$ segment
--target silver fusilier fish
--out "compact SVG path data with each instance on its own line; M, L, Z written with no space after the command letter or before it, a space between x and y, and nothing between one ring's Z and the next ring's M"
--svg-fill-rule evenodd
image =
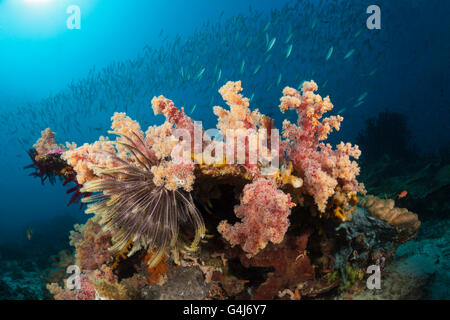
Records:
M329 48L326 58L326 61L328 61L332 55L334 50L334 47L333 46Z
M287 49L286 56L287 59L290 55L292 51L293 46L294 45L290 44Z
M275 37L269 42L266 52L269 52L273 47L276 41L276 38Z
M355 50L353 49L352 49L344 56L344 60L348 59L350 57L354 54Z

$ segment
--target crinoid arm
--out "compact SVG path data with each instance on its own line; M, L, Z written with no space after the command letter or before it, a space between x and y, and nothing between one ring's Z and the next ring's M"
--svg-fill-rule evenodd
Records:
M103 169L99 175L99 179L89 181L84 184L82 191L96 194L84 199L82 202L91 203L85 213L94 213L100 216L102 225L113 234L111 252L121 252L132 238L134 248L127 254L130 256L142 249L153 252L148 262L150 267L155 266L168 251L185 247L196 248L205 231L204 223L200 213L195 206L191 194L182 189L169 190L163 185L156 186L153 180L153 174L150 170L153 164L146 152L142 150L142 140L126 137L126 143L119 143L128 150L129 159L124 160L115 155L109 155L121 166L109 169ZM187 233L193 234L193 240L189 243ZM183 235L179 234L182 227ZM140 146L134 141L139 141ZM132 137L138 137L135 133Z

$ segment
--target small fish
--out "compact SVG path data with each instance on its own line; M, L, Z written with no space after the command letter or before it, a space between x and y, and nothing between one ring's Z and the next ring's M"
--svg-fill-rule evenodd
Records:
M355 50L353 49L352 49L344 56L344 60L348 59L350 57L354 54Z
M255 69L253 73L253 75L254 75L259 72L260 68L261 70L261 65L258 65Z
M202 68L197 75L196 78L197 79L199 80L205 71L207 69L203 68Z
M372 76L377 72L377 68L374 68L368 75L368 76Z
M402 192L398 194L398 199L400 199L406 197L408 193L405 189L403 192L402 190Z
M240 73L243 74L245 66L245 60L243 60L241 64Z
M220 68L219 70L216 82L219 82L220 79L222 74L222 70Z
M353 107L354 108L358 107L364 103L363 99L362 101L358 101Z
M286 39L285 42L285 44L289 43L289 42L292 38L293 37L293 33L290 33Z
M328 61L333 53L334 49L333 45L332 47L330 47L326 56L326 61Z
M363 98L366 98L368 94L367 90L366 92L365 92L359 97L357 101L361 101L365 99Z
M339 114L340 114L346 111L346 108L343 108L336 113Z
M195 111L197 104L195 104L191 110L190 114L191 114Z
M28 227L26 231L27 239L30 240L32 239L33 233L32 229L29 227Z
M252 100L254 97L254 93L252 93L252 95L250 97L249 101L253 101Z
M273 47L276 41L276 37L274 37L270 42L268 45L268 47L266 51L267 52L269 52Z
M266 63L270 60L271 56L271 54L269 54L265 59L265 63Z
M271 22L270 19L265 26L263 30L263 32L266 32L270 26Z
M279 86L281 82L282 78L282 74L280 73L278 77L277 84L277 86Z
M294 45L290 44L287 49L286 56L287 59L290 55L293 47L293 46Z
M363 28L359 29L355 34L354 37L356 38L360 35L363 30Z

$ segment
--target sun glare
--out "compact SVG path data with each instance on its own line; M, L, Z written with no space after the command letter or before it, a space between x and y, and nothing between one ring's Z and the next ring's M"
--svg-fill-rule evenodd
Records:
M24 3L31 4L43 4L51 2L51 0L23 0L26 2Z

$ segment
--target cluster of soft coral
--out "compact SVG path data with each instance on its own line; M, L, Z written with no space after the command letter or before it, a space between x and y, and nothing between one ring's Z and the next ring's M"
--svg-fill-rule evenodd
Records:
M82 185L78 181L78 179L83 180L83 178L77 176L72 166L65 161L62 156L68 148L72 148L73 146L67 143L67 148L62 145L58 145L55 138L56 133L47 128L41 132L41 136L34 145L32 149L28 150L28 154L32 163L24 168L27 169L34 169L34 172L30 173L30 175L41 179L42 185L48 179L52 185L56 182L56 178L59 177L63 182L63 187L72 182L76 185L66 191L67 194L73 194L69 201L68 205L79 202L82 198L90 195L90 193L84 193L80 190ZM83 204L81 204L79 209L81 209Z
M218 129L226 137L227 131L243 129L239 134L245 135L243 147L236 143L234 153L240 148L245 148L246 162L237 164L206 165L200 161L199 165L192 161L175 161L171 156L175 147L187 143L174 136L174 129L186 129L194 142L195 128L194 121L185 114L183 109L177 109L172 101L162 96L153 98L152 104L155 114L163 114L166 118L166 122L160 126L152 126L144 133L137 122L131 119L123 113L115 113L112 119L112 133L118 135L115 142L103 137L92 144L85 144L78 148L73 144L67 144L69 149L63 153L62 158L74 169L79 185L91 180L99 179L99 173L106 168L113 168L122 165L111 154L125 161L134 161L138 167L142 165L138 158L142 155L136 151L136 158L130 158L122 145L132 141L142 154L156 162L151 169L155 185L163 185L170 190L181 188L191 192L195 179L194 169L199 166L210 169L209 174L218 175L236 174L242 172L254 182L245 189L241 204L236 210L237 215L244 222L233 227L222 222L221 231L232 244L243 244L246 251L255 255L270 240L280 243L287 228L286 222L292 206L289 194L285 193L287 183L293 185L294 189L290 188L293 200L301 204L303 196L309 196L314 199L319 213L324 214L328 207L333 214L342 220L346 220L346 211L341 208L351 206L357 192L364 192L364 187L355 180L360 171L357 164L351 157L358 158L360 154L358 147L340 143L335 151L329 144L322 143L333 129L339 129L343 117L335 116L321 119L324 113L331 110L333 106L328 97L322 99L320 95L314 93L318 86L313 81L303 83L302 94L293 88L285 87L279 108L283 111L294 108L298 114L298 124L293 124L286 120L283 124L283 139L269 135L266 129L272 129L272 121L257 110L251 111L249 107L249 99L239 94L242 89L240 82L228 82L219 91L231 110L226 110L220 107L214 107L214 112L218 117ZM249 143L252 134L258 135L265 131L266 138L280 139L282 150L264 150L268 160L281 155L282 168L267 174L262 159L255 165L248 163ZM213 151L225 147L225 143L216 139L203 139L199 149L207 147ZM282 222L276 235L272 230L266 212L273 216L275 221ZM199 146L192 143L183 147L193 155L197 154ZM333 210L328 202L331 197L338 199L339 210ZM232 136L236 141L241 137Z
M329 199L335 194L337 190L349 195L349 199L358 192L364 193L364 186L358 183L356 178L359 174L359 168L356 161L350 161L351 157L358 159L361 153L357 146L341 142L334 151L332 146L323 142L334 129L339 130L343 119L340 115L327 117L321 120L324 113L331 110L333 106L328 97L322 99L320 95L314 93L318 88L314 81L303 83L302 93L292 88L286 87L283 91L280 107L282 112L294 108L298 114L298 125L293 124L286 120L283 124L283 136L288 139L284 142L284 150L296 169L300 172L304 180L305 192L313 197L320 212L324 213ZM339 216L344 221L345 216Z
M75 231L71 232L71 245L75 247L75 264L78 268L73 270L81 272L65 280L63 284L58 283L59 281L48 284L47 288L56 300L92 300L97 299L127 300L131 298L131 293L138 291L149 282L140 274L121 282L115 271L116 266L115 262L118 257L114 257L109 250L111 246L111 234L103 229L95 217L87 221L85 225L75 225ZM156 276L161 275L160 271ZM71 281L70 285L66 281ZM78 276L77 280L74 276Z
M196 180L200 177L239 179L244 185L239 204L234 209L236 217L242 221L231 225L225 219L216 226L219 233L233 246L239 245L249 258L254 257L270 243L279 245L284 240L290 224L291 209L295 206L308 207L309 211L339 221L350 220L352 209L357 202L356 194L365 190L357 181L359 166L351 158L357 159L360 154L359 147L341 143L335 149L323 142L334 129L339 131L342 116L321 117L333 108L329 98L314 93L318 86L312 81L303 83L302 93L287 86L283 91L280 107L281 112L294 108L298 114L298 123L283 122L283 133L281 137L273 131L273 121L256 110L250 110L249 99L241 96L241 82L228 82L219 91L230 108L214 107L214 112L218 117L217 127L224 138L211 138L190 118L171 101L163 96L153 98L152 105L155 114L163 114L167 120L161 125L149 127L144 133L138 123L122 113L115 113L112 119L112 134L118 136L113 140L101 137L98 141L78 147L74 144L68 144L61 157L73 171L79 184L100 180L109 175L108 171L129 164L151 172L154 185L173 191L179 189L189 193L195 191ZM97 278L108 275L107 269L114 260L108 251L115 241L107 237L99 242L94 239L73 242L77 250L78 263L83 263L83 268L103 270ZM251 141L257 141L262 137L266 139L266 145L258 144L259 157L256 162L250 161ZM204 150L209 150L211 156L225 155L216 162L206 162ZM245 155L245 161L228 163L228 156L234 157L240 152ZM84 228L98 229L95 238L101 234L99 221L93 225L88 223ZM180 160L173 151L177 149L188 156ZM227 139L233 139L234 144L231 152L226 146ZM187 136L180 138L177 129L183 129ZM275 159L280 165L279 169L270 166ZM232 136L228 136L229 130L236 130ZM86 230L86 235L94 233ZM197 142L199 132L201 140ZM80 255L87 256L81 260ZM282 148L271 148L278 145Z
M257 254L260 250L265 248L269 241L276 244L281 243L289 226L289 222L288 218L291 212L291 207L296 206L291 200L291 196L285 193L279 189L274 181L261 178L245 186L240 205L235 208L236 216L243 221L232 226L225 221L221 222L218 227L218 231L233 245L242 244L242 249L252 255Z

